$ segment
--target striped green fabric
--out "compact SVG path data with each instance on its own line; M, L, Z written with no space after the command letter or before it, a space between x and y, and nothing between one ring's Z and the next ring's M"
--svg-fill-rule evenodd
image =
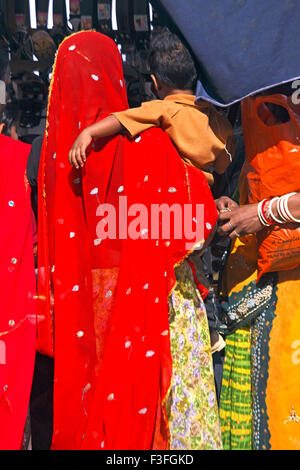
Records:
M220 419L223 444L224 450L251 450L252 446L252 411L251 388L251 357L250 355L251 341L250 329L238 329L226 339L226 348L220 403Z

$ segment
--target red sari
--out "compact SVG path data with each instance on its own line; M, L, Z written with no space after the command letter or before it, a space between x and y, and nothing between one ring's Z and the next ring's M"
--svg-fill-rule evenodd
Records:
M172 376L168 313L168 297L175 284L174 267L192 251L191 244L204 243L216 221L216 210L206 179L198 169L184 164L166 134L159 129L150 129L133 142L121 136L99 141L91 148L85 167L81 170L71 169L68 162L68 152L81 129L111 113L128 108L120 55L114 42L107 37L95 32L82 32L69 37L59 48L50 91L47 132L43 146L39 184L40 205L39 220L39 306L41 315L48 320L40 332L40 350L55 356L53 449L167 449L169 445L168 424L164 404ZM151 213L152 205L164 203L177 206L204 204L205 222L202 236L189 241L185 234L178 238L171 232L169 238L150 236L150 226L144 216ZM101 223L110 228L110 238L104 238ZM104 208L109 212L109 225L103 224ZM137 236L126 237L128 222L130 231ZM50 343L55 330L54 346ZM128 216L127 224L124 218L125 212ZM125 200L128 208L124 213Z
M0 202L0 251L1 255L0 270L0 296L1 300L0 329L0 450L21 450L24 427L28 409L35 355L36 325L36 307L35 303L36 289L36 284L34 268L30 188L26 175L26 167L30 146L7 137L0 135L0 151L1 161L0 184L1 193Z

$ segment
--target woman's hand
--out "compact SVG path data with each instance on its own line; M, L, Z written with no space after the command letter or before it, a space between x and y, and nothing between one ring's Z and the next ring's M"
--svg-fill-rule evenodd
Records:
M231 210L239 207L237 203L228 197L227 196L223 196L218 199L215 200L216 205L219 212L227 210Z
M74 143L69 153L69 163L77 169L79 168L79 166L83 167L85 162L86 162L86 151L88 147L91 143L92 141L92 137L88 129L83 130L81 133Z
M258 217L257 210L258 204L249 204L241 207L237 207L230 209L228 206L229 211L219 213L218 223L219 225L218 234L222 236L227 236L232 239L242 236L254 233L264 228L260 221Z

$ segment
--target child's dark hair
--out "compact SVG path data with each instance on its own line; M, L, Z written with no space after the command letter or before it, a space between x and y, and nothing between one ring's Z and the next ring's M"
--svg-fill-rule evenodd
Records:
M156 33L152 40L148 60L148 64L150 69L150 73L155 75L156 78L169 87L174 89L189 90L194 91L196 87L197 75L196 66L190 53L179 38L178 36L172 33L165 27L164 29Z

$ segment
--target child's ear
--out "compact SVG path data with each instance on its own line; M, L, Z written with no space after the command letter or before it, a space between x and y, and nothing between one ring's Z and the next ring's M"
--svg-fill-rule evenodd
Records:
M1 135L5 126L5 123L1 123L0 126L0 133Z

